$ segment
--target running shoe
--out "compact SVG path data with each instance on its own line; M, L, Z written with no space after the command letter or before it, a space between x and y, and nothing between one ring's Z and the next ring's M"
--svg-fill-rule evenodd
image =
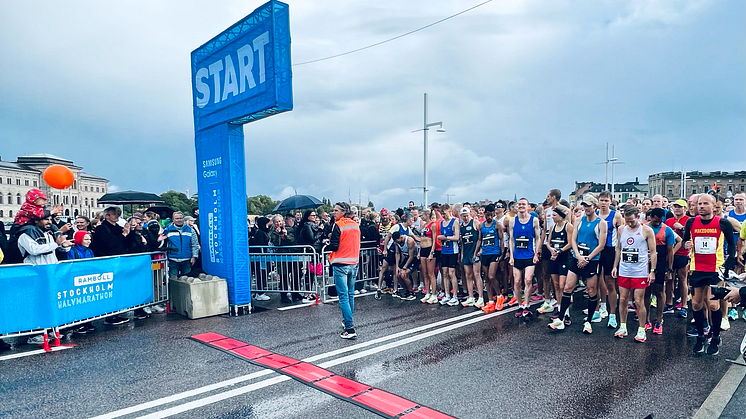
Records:
M544 300L544 297L540 295L533 295L531 298L531 302L539 301Z
M510 307L517 305L519 302L518 298L514 296L509 300L510 301L506 304Z
M675 308L676 310L680 310L682 307L682 303L680 298L675 306Z
M587 308L582 310L583 314L587 315L588 314L588 310Z
M650 323L649 321L645 323L644 328L647 331L652 330L652 326L651 321Z
M704 345L705 341L703 337L697 337L697 339L693 348L693 352L696 354L700 354L704 352Z
M103 321L107 324L114 325L118 325L126 323L130 321L130 319L129 318L116 315L108 317Z
M636 305L632 302L629 302L628 305L628 312L637 313Z
M488 314L496 311L496 305L494 301L489 301L482 309L483 312Z
M499 295L496 301L495 308L495 309L499 311L504 309L505 298L503 295Z
M603 319L600 313L597 311L598 312L594 312L592 317L591 320L592 323L600 323L602 320Z
M402 300L408 301L412 301L416 299L416 296L411 292L404 292L406 293L402 296L401 297Z
M544 314L550 312L552 312L554 308L552 304L548 301L545 300L541 307L538 309L537 310L539 313Z
M380 290L376 290L374 297L377 300L381 300L382 296L382 291Z
M431 296L427 302L429 304L434 304L438 303L438 300L436 295L431 295Z
M440 305L445 305L450 301L451 297L448 295L446 295L439 301Z
M479 298L475 303L474 306L481 309L482 308L485 306L484 300L483 298Z
M468 297L465 301L461 303L463 305L461 306L467 307L474 306L475 302L475 299L472 297Z
M436 298L439 300L441 300L445 295L443 291L441 291L437 294Z
M678 316L682 318L687 318L687 309L685 308L681 308L678 312Z
M563 322L564 322L565 326L570 326L571 324L571 319L569 315L565 315Z
M425 303L430 299L431 295L430 293L426 293L423 298L419 300L423 303Z
M358 336L357 335L354 329L345 329L340 335L341 338L346 339L354 339Z
M457 297L455 296L453 296L447 303L447 305L452 306L457 306L459 305L459 301Z
M646 341L646 332L643 328L642 330L638 329L638 331L634 338L636 342L641 342L641 343Z
M614 314L610 314L609 317L608 324L607 322L607 327L613 329L617 328L617 322L616 315Z
M593 330L592 331L591 323L586 321L584 324L582 332L586 334L592 334Z
M606 307L602 306L601 306L598 312L600 315L602 319L608 318L609 314L607 310ZM595 318L595 315L594 316Z
M524 319L527 318L532 318L533 316L533 312L527 307L522 310L522 316Z
M663 333L662 323L656 323L653 329L653 334L662 335Z
M656 307L657 309L657 297L655 295L651 295L650 298L650 306L652 307Z
M666 304L664 307L663 314L674 314L674 307L675 306Z
M711 329L709 324L707 323L705 323L704 332L705 335L709 334Z
M565 328L565 324L561 319L557 318L552 321L552 322L548 324L548 327L553 329L556 330L562 330Z
M728 312L727 318L730 320L737 320L738 318L738 314L737 310L733 307L732 306Z
M721 342L721 338L719 337L713 337L710 341L708 346L706 352L709 355L718 355L719 351L719 346Z
M687 329L687 333L686 331L687 336L692 337L698 337L699 335L697 328L693 325L690 325Z
M727 317L723 317L721 320L721 324L720 329L724 331L726 331L730 329L730 323Z
M621 326L623 327L619 327L614 334L614 337L621 339L627 336L628 336L628 332L626 328L627 327Z
M422 292L423 291L425 287L424 288L424 283L420 283L418 287L417 286L417 291L420 292Z

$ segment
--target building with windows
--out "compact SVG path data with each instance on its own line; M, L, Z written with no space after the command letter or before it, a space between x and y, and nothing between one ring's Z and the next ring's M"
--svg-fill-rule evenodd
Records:
M715 188L723 195L734 194L741 192L746 192L746 171L728 172L715 171L711 172L689 171L685 172L685 176L682 176L682 172L664 172L653 174L648 177L648 182L651 195L660 194L666 197L670 200L688 196L698 193L706 193Z
M640 200L644 198L648 197L648 184L639 184L639 180L637 177L634 182L614 183L612 197L615 202L623 202L632 197ZM575 190L569 195L569 202L574 203L585 193L590 192L597 195L607 188L606 184L602 183L588 182L575 182ZM612 185L607 185L610 190Z
M64 216L75 216L80 214L88 216L102 210L104 206L97 201L108 191L108 179L82 172L83 168L75 165L72 161L48 154L37 154L18 157L15 162L3 161L0 157L0 221L12 222L18 210L25 199L25 195L28 190L34 188L39 189L48 196L48 207L59 205L64 205ZM75 181L72 187L64 190L53 189L44 182L42 176L44 170L52 164L64 165L72 170Z

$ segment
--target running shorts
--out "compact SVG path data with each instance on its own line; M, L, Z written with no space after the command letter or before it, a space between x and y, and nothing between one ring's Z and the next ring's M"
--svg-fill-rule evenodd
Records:
M721 281L717 272L708 272L694 271L689 274L688 280L690 288L702 288L711 285L716 285Z
M425 248L421 248L420 251L420 258L426 258L430 255L432 247L427 247Z
M599 260L600 262L601 268L603 271L603 275L610 276L614 265L616 255L616 251L615 247L611 246L607 246L601 251Z
M569 252L563 252L558 254L557 258L554 260L548 259L549 270L549 274L552 275L566 276L568 271L569 259Z
M593 276L598 274L599 268L599 260L592 260L582 269L577 266L578 261L575 257L571 257L568 265L568 270L574 273L581 278L589 278Z
M674 255L673 268L673 269L677 270L685 267L689 265L690 263L690 259L688 256L678 255Z
M519 270L522 270L528 267L533 266L534 266L533 258L529 258L531 259L514 259L514 263L513 267Z
M388 264L389 266L394 267L396 263L396 257L395 259L396 253L397 252L388 251L387 256L386 254L385 261L389 263Z
M651 285L663 286L665 285L666 275L667 271L666 268L662 268L658 267L656 270L655 274L655 278L653 282L648 285Z
M619 276L618 279L618 283L619 287L622 287L628 289L642 289L646 288L649 284L648 283L648 278L634 278Z
M492 255L482 254L482 266L488 267L492 263L497 263L498 259L500 255L496 254Z
M472 252L464 252L462 256L462 265L472 265L476 262L473 260L473 256L474 256ZM477 256L477 260L478 262L478 258Z
M445 254L441 253L440 259L440 263L442 268L457 268L458 264L458 254Z

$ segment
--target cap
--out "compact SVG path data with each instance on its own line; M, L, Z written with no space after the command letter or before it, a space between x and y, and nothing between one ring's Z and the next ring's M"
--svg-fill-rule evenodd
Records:
M598 201L593 195L589 194L585 194L582 199L581 204L589 205L597 205Z
M471 211L470 210L468 207L462 207L460 211L460 214L470 214Z
M688 204L686 200L682 199L678 199L671 204L673 205L677 205L683 207L687 207L688 209Z
M380 212L381 215L386 215L388 214L388 210L384 208L382 208Z

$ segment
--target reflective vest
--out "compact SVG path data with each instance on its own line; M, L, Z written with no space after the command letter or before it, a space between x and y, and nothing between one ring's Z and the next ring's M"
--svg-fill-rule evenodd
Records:
M329 260L330 264L353 265L359 263L360 247L360 232L358 224L349 218L343 218L335 223L340 231L339 246L337 250L332 252L329 256Z

